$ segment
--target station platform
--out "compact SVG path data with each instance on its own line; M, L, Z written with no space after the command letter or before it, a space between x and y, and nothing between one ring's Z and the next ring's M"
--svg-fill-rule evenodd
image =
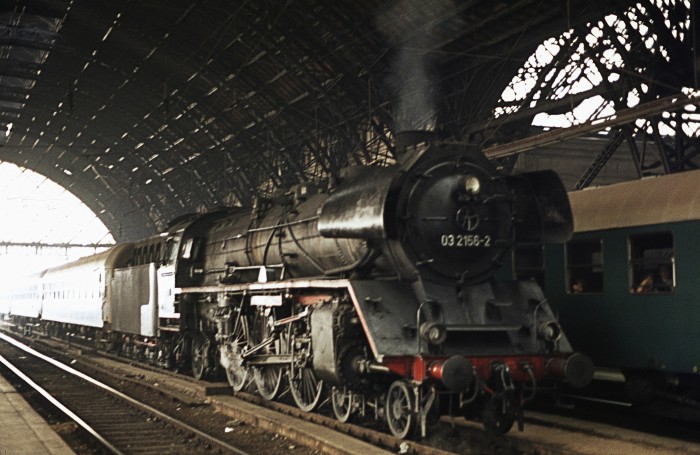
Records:
M24 399L4 377L0 376L0 455L41 455L45 454L66 455L74 453L42 417L38 415Z

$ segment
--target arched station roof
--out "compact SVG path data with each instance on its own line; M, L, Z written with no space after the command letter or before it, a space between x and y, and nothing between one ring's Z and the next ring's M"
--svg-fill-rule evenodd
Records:
M533 115L521 112L496 130L489 130L496 107L505 107L501 94L544 39L570 31L569 38L612 12L622 18L631 5L644 4L647 12L659 2L568 0L544 2L538 0L332 1L179 1L7 0L0 5L0 159L40 172L70 190L96 212L118 241L131 240L154 233L180 214L226 205L248 204L253 196L307 180L329 187L344 166L392 161L394 131L435 126L445 136L487 144L527 137ZM551 90L516 102L526 107L556 91L543 73L540 83ZM618 85L598 89L616 94Z

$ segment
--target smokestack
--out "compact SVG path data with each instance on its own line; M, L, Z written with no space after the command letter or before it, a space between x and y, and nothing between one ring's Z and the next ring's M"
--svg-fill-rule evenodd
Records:
M420 147L424 147L434 140L435 135L432 131L422 130L404 130L395 134L395 146L396 152L399 158L403 155L411 152Z
M429 148L431 143L435 141L435 132L424 130L405 130L394 134L396 158L404 167L409 166L425 153Z

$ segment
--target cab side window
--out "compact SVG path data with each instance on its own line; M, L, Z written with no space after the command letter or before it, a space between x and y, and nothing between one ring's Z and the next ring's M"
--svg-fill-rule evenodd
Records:
M202 243L200 238L189 238L183 242L181 249L181 253L180 257L183 259L197 260L199 258L200 248Z
M632 235L628 237L629 253L630 292L635 294L658 293L670 293L674 291L676 285L675 276L674 243L672 234L668 231L648 234Z
M566 250L567 281L566 285L568 294L599 293L603 293L603 243L601 239L587 239L585 240L578 240L567 243Z
M194 243L194 239L190 238L183 242L181 249L181 252L180 257L184 259L191 259L193 256L193 251L192 253Z

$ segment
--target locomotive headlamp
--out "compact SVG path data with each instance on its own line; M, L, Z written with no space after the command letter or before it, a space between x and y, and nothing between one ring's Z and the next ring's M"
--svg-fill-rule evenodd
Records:
M559 340L562 334L562 329L558 322L554 321L549 321L542 324L539 328L539 334L542 339L549 342L553 342Z
M467 194L474 195L478 194L480 191L480 180L476 176L470 175L464 179L464 190Z
M426 322L420 325L420 334L423 339L429 343L434 345L438 345L444 343L447 336L447 332L445 327L443 324L432 322Z

